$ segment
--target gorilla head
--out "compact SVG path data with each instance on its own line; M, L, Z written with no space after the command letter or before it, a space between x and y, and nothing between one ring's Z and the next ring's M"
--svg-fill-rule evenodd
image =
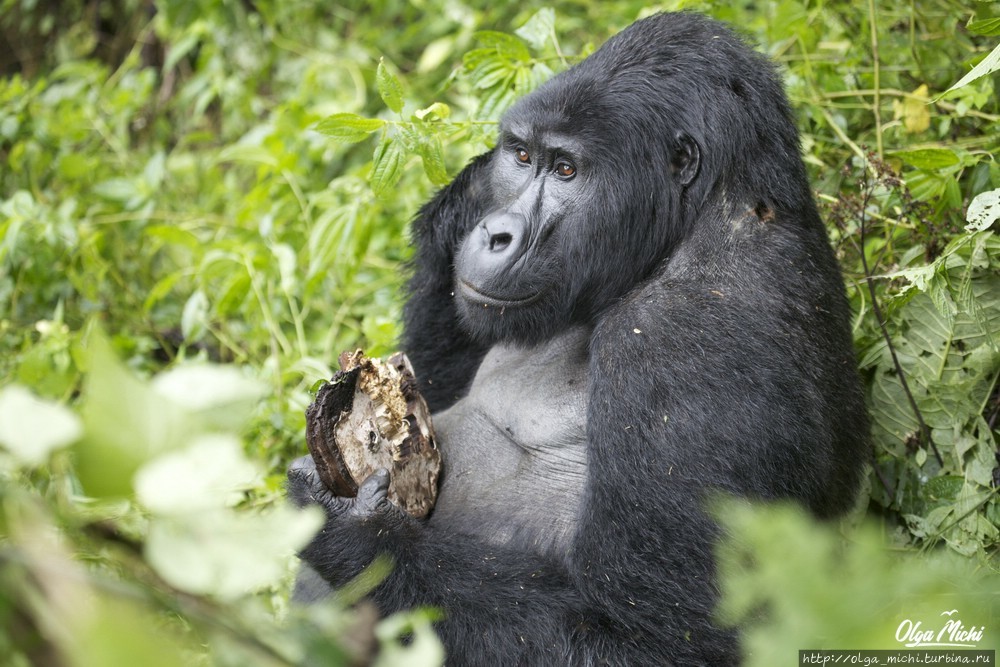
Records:
M797 210L808 187L799 154L797 134L771 63L750 51L726 28L694 14L679 14L671 21L642 21L616 36L589 58L556 77L514 105L502 119L499 140L491 158L488 188L491 205L456 253L455 292L462 323L484 345L506 340L532 344L573 323L589 323L633 286L642 282L688 233L711 195L737 199L753 195L753 208ZM706 23L715 34L705 41Z

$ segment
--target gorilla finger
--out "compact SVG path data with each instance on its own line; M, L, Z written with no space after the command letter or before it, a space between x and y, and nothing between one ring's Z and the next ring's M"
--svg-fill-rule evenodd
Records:
M300 508L315 501L314 497L317 491L323 487L311 457L303 457L294 461L289 467L287 474L287 494L294 504Z
M359 486L356 498L357 509L363 512L374 510L384 506L388 501L388 489L390 480L389 471L383 468L375 471Z
M315 472L316 470L315 461L311 455L306 455L295 459L289 466L288 471L289 475L293 472Z

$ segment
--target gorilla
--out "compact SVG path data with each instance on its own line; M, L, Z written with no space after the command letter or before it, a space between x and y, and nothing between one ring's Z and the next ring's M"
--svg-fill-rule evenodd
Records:
M821 518L837 516L853 504L867 456L867 420L853 350L843 281L810 192L793 118L774 66L722 24L697 14L672 12L640 20L512 106L502 118L496 148L477 158L420 210L411 228L415 249L404 317L404 344L431 407L444 465L437 504L427 520L412 519L386 500L387 474L374 473L351 499L334 497L319 482L311 458L298 459L289 469L289 494L297 504L317 503L327 511L326 526L300 554L304 564L296 596L307 602L350 580L382 553L392 558L395 568L369 595L383 614L429 604L445 612L437 627L453 665L731 665L739 663L737 632L712 622L718 595L713 550L721 534L705 503L719 492L751 500L793 499Z

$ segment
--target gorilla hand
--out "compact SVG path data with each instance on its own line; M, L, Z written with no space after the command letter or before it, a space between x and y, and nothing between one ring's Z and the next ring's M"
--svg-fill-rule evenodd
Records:
M388 500L389 473L383 468L369 476L360 486L356 498L336 497L321 481L311 455L294 460L288 471L288 497L299 507L315 504L323 508L326 514L325 525L299 554L300 558L334 588L342 586L356 576L381 553L392 553L403 544L414 539L422 523L414 519Z
M301 508L311 504L316 504L324 508L330 520L340 517L353 517L364 519L380 515L403 514L388 499L389 473L384 469L377 470L361 484L355 498L336 497L321 481L312 456L306 455L292 462L288 470L288 495L295 505Z

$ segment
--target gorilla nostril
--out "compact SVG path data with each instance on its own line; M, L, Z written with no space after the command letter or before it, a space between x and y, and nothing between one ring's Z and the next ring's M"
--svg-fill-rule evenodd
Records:
M489 241L489 250L493 252L501 252L507 248L511 243L513 239L512 235L508 233L496 233L498 234L491 235Z

